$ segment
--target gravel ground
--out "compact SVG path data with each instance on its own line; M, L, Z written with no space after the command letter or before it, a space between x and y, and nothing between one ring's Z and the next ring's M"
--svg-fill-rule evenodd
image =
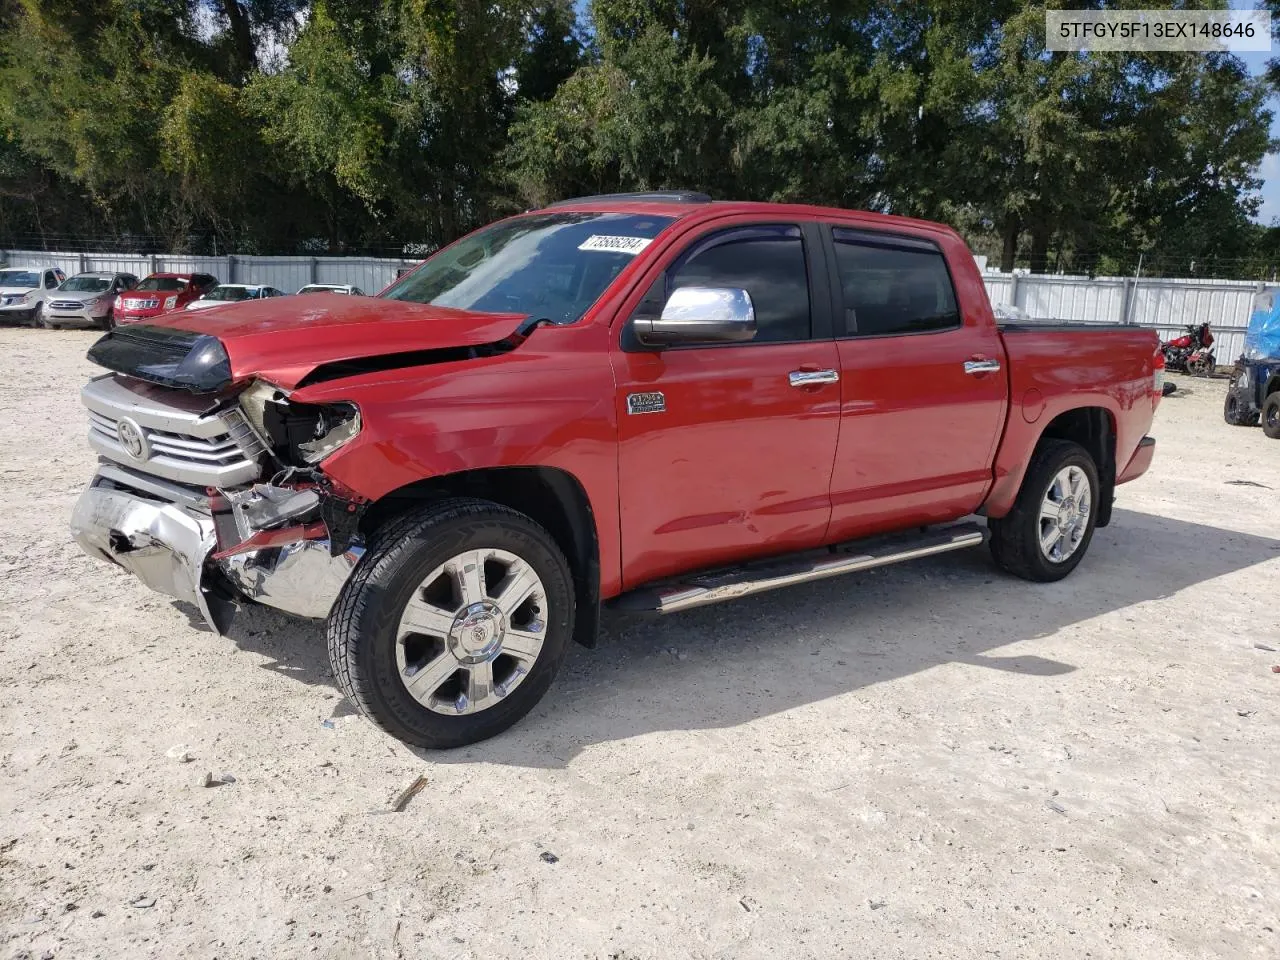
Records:
M1154 431L1160 442L1152 474L1121 490L1113 525L1096 536L1088 560L1066 583L1038 586L998 575L982 549L812 585L656 621L609 619L599 650L575 650L550 696L515 730L477 747L435 756L411 751L352 715L331 684L320 628L258 609L240 617L228 639L193 626L185 610L76 550L66 534L69 510L93 468L78 398L91 331L0 330L0 719L0 957L668 958L947 957L1273 957L1280 953L1280 832L1277 828L1280 651L1276 606L1280 567L1280 443L1221 421L1224 382L1178 381L1193 392L1164 400ZM421 774L428 785L398 814L389 803ZM234 783L205 788L205 773L233 775Z

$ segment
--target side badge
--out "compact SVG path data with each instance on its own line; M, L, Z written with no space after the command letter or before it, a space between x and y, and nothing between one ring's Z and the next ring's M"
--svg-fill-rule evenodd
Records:
M627 410L630 415L657 413L666 412L665 397L662 392L633 393L627 396Z

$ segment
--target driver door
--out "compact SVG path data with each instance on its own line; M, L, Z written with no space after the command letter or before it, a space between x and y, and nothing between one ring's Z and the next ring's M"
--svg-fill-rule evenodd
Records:
M745 224L703 233L686 241L641 283L647 292L617 331L613 359L619 427L619 483L624 585L630 588L666 575L815 546L823 541L831 514L829 487L839 428L840 396L837 349L830 335L830 299L819 234L806 224ZM758 329L754 341L655 348L641 346L630 329L632 317L659 311L672 290L683 286L744 288L752 299Z

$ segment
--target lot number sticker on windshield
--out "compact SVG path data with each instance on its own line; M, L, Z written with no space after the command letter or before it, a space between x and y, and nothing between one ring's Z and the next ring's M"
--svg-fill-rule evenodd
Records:
M647 238L624 236L592 235L577 248L581 251L596 251L617 252L631 255L635 255L642 251L651 241Z

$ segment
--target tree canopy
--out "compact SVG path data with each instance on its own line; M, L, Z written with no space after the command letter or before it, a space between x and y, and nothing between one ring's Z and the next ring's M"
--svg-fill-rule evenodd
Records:
M1230 54L1047 53L1043 5L1003 0L554 0L244 0L0 0L0 241L65 249L111 242L127 249L272 253L429 250L501 215L575 194L666 188L702 189L720 198L810 202L939 219L961 229L975 251L1007 266L1105 272L1130 269L1141 254L1149 270L1255 272L1278 245L1250 220L1259 208L1257 166L1271 147L1267 87Z

